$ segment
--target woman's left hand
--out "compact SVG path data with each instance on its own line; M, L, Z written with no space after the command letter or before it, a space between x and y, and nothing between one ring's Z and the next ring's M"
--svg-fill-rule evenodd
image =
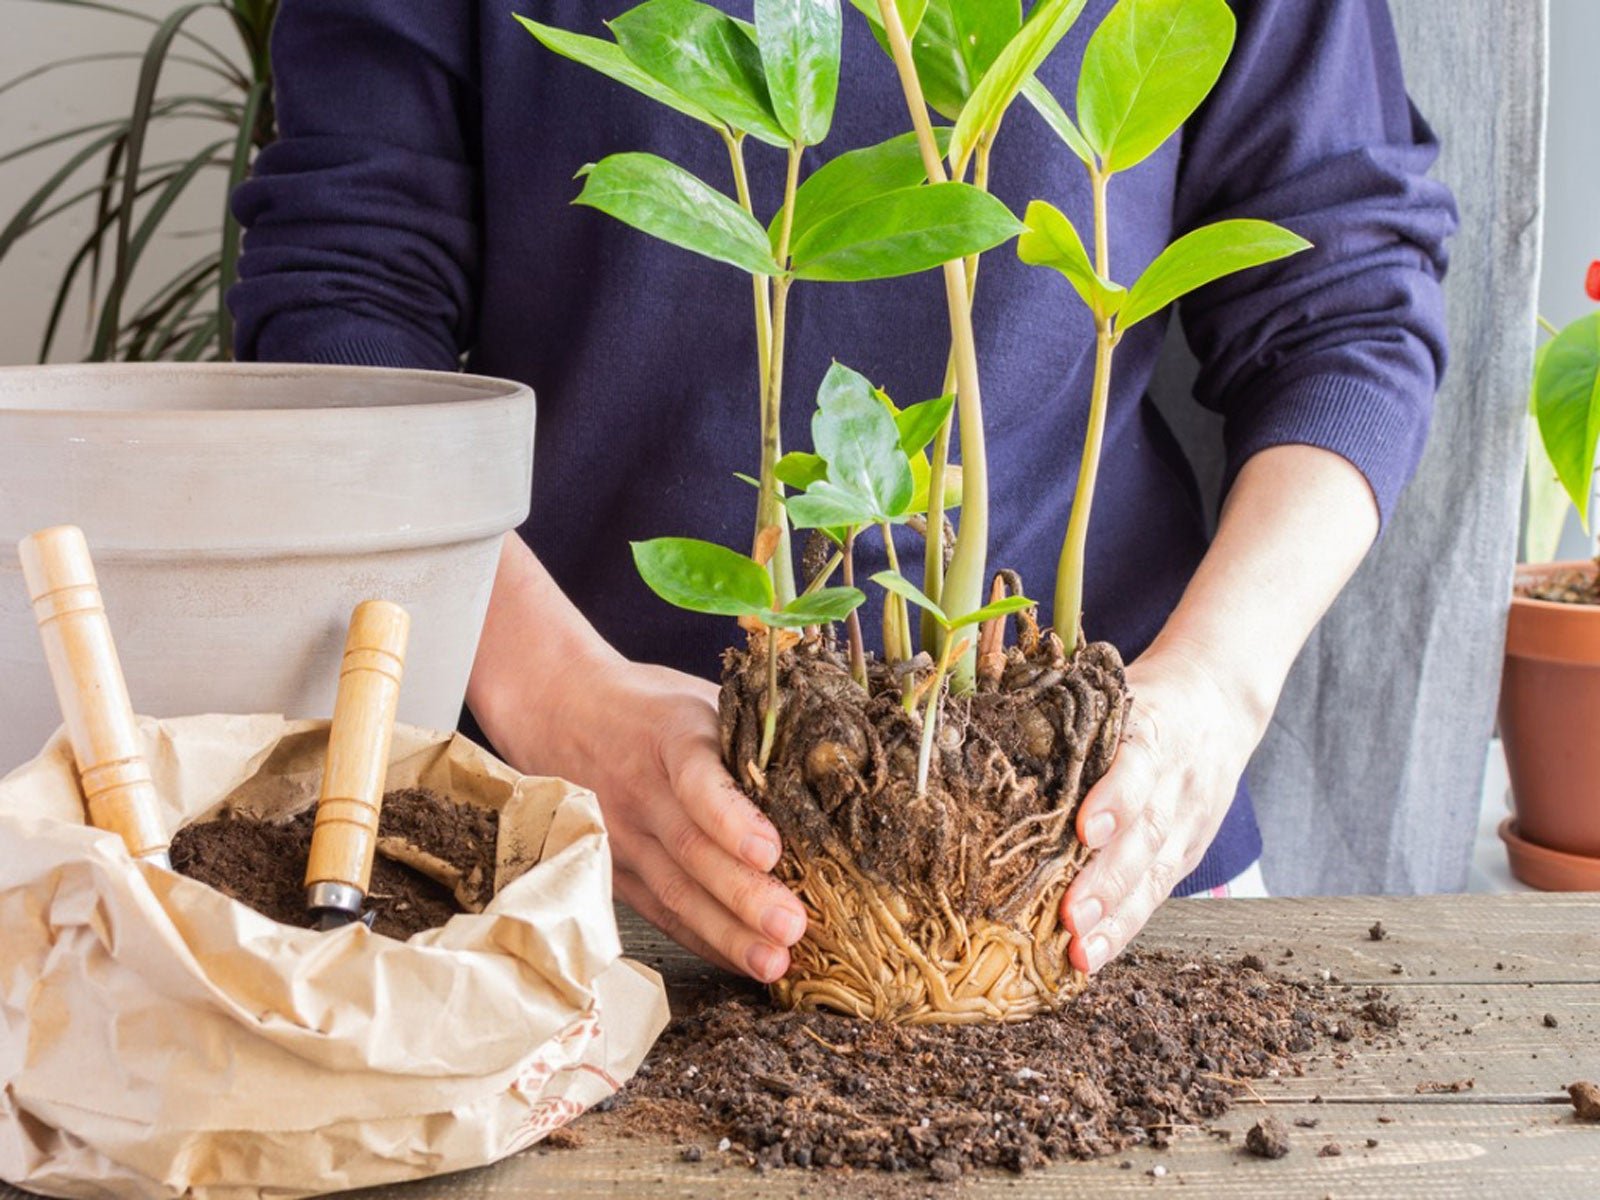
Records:
M1111 767L1085 798L1076 821L1079 840L1096 852L1062 900L1062 918L1074 934L1068 956L1075 967L1093 973L1121 952L1175 886L1198 864L1233 801L1238 782L1263 730L1241 692L1227 685L1193 648L1161 642L1129 666L1126 674L1132 699L1121 745Z

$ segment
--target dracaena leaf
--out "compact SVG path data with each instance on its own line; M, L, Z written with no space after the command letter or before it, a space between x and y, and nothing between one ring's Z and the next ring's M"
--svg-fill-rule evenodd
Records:
M927 612L943 627L947 629L951 628L951 623L942 608L902 575L892 570L886 570L875 573L871 580L890 592L900 596Z
M766 625L784 628L798 628L841 621L865 601L864 593L854 587L828 587L798 596L781 610L767 609L760 614L760 618Z
M761 226L729 198L684 169L655 155L633 152L611 156L580 171L585 183L575 203L593 207L659 239L761 276L780 273Z
M1087 43L1078 85L1077 114L1082 132L1106 172L1123 171L1137 164L1163 144L1196 109L1218 79L1231 51L1236 22L1225 0L1118 0Z
M815 225L793 247L793 271L799 279L850 282L896 277L933 268L945 262L991 249L1021 232L1023 228L1002 202L970 185L952 182L899 189L874 197Z
M1118 316L1119 328L1126 329L1197 288L1233 273L1289 256L1311 247L1309 241L1270 222L1238 218L1204 226L1184 235L1161 252L1129 290Z
M681 113L721 129L724 124L709 111L680 94L636 65L616 43L538 23L520 15L513 14L516 20L547 48L562 56L596 71Z
M948 628L954 630L980 623L998 617L1002 617L1034 606L1034 601L1024 596L1016 595L1006 597L983 606L950 622Z
M803 490L826 478L827 471L825 462L819 455L808 452L794 451L785 454L775 463L774 474L781 483L798 490Z
M1094 155L1082 133L1044 83L1035 76L1024 82L1022 89L1022 94L1056 134L1081 161L1089 165L1094 164Z
M789 138L774 112L763 69L761 55L750 30L726 14L700 0L649 0L608 23L623 51L639 68L733 127L775 146L788 146Z
M1578 511L1586 531L1594 481L1597 447L1600 443L1600 311L1571 322L1547 346L1535 376L1534 407L1541 438L1559 480Z
M894 417L876 395L868 379L836 362L825 376L818 393L818 409L812 421L813 444L827 466L827 482L862 498L868 504L871 521L891 521L906 513L915 487Z
M796 192L791 244L795 243L820 222L877 196L924 182L927 176L915 132L909 132L878 144L841 154L811 173L801 184ZM781 208L769 227L769 241L776 247L783 214ZM934 132L942 151L948 140L948 130L940 128Z
M918 31L928 4L928 0L893 0L908 38L914 38ZM879 6L878 0L851 0L854 7L867 17L876 32L882 32L882 17Z
M772 606L774 595L771 580L766 569L749 557L714 543L689 538L667 537L631 543L635 564L646 585L659 597L678 608L713 615L736 616L756 615Z
M755 0L755 18L758 46L774 115L793 141L806 145L815 145L825 139L832 121L839 80L842 22L838 0Z
M1094 269L1079 235L1069 219L1048 202L1035 200L1029 204L1026 216L1027 231L1018 240L1018 254L1022 261L1030 265L1050 267L1060 272L1090 308L1101 314L1115 313L1125 302L1126 294L1121 287L1099 276Z
M1041 0L1022 27L1002 49L961 110L952 134L949 153L952 163L960 163L976 145L980 137L993 133L1027 79L1033 75L1070 28L1084 6L1085 0Z

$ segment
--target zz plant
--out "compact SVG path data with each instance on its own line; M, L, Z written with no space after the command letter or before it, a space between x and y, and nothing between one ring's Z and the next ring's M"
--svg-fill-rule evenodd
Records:
M1087 43L1071 115L1036 75L1080 15L1085 0L1038 0L1025 18L1020 0L851 0L892 62L912 130L881 143L833 157L806 175L803 151L826 140L840 79L843 12L838 0L754 0L753 24L695 0L651 0L609 22L610 40L519 19L542 44L703 125L726 145L730 170L725 188L647 152L617 153L583 169L579 203L750 276L759 380L757 509L751 553L676 536L634 543L635 563L648 586L672 605L737 619L750 635L749 653L729 652L723 687L723 745L730 770L777 823L787 846L778 871L808 905L813 922L777 992L780 1000L899 1020L1010 1020L1054 1005L1084 982L1067 966L1058 900L1087 855L1070 832L1077 805L1114 756L1128 696L1116 650L1081 639L1084 553L1116 347L1127 331L1205 283L1307 248L1300 237L1263 221L1231 219L1185 233L1124 286L1108 263L1110 180L1136 167L1172 137L1217 81L1233 43L1234 21L1224 0L1119 0ZM987 604L989 506L980 371L971 313L982 255L1016 236L1021 260L1058 271L1090 311L1096 349L1087 434L1056 580L1054 636L1041 631L1015 577L1003 572ZM784 451L780 438L788 293L798 283L848 283L938 269L943 276L950 331L943 395L901 408L861 373L834 362L818 389L810 450ZM1092 256L1068 214L1041 198L1020 223L990 191L993 147L1021 98L1088 170ZM871 577L883 598L882 653L867 655L854 565L861 538L880 538L889 567ZM744 155L752 140L785 155L784 195L767 211L751 193ZM924 534L921 587L902 565L894 531L905 524ZM790 530L803 531L821 551L805 555L809 577L796 582ZM842 621L848 650L839 653L819 631ZM1018 646L1004 648L1005 622L1016 617ZM948 512L959 513L952 546L945 546Z

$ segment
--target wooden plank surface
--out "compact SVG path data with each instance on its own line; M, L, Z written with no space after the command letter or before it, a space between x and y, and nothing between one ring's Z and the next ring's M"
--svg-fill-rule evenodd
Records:
M1133 1149L1098 1163L1065 1164L1020 1178L998 1173L967 1178L959 1193L916 1176L779 1171L757 1176L735 1153L719 1154L708 1137L700 1163L680 1162L677 1145L632 1133L624 1111L584 1117L572 1127L585 1144L570 1150L535 1149L497 1166L403 1186L350 1194L364 1200L515 1200L527 1197L788 1197L960 1195L1070 1200L1185 1186L1187 1195L1395 1200L1479 1195L1593 1198L1600 1194L1600 1125L1577 1123L1561 1089L1576 1078L1600 1079L1600 896L1514 896L1185 901L1164 906L1139 944L1228 961L1252 952L1284 974L1360 989L1380 985L1406 1014L1391 1044L1354 1043L1343 1067L1330 1052L1311 1056L1301 1076L1262 1081L1215 1127L1233 1132L1229 1142L1202 1131L1182 1134L1165 1150ZM718 975L628 914L622 917L624 941L632 955L664 971L676 1009L693 1002L718 983ZM1263 1112L1262 1102L1285 1121L1317 1121L1315 1129L1291 1127L1294 1150L1276 1163L1251 1159L1240 1150L1243 1133ZM1455 1094L1418 1093L1418 1085L1471 1079L1472 1088ZM1380 920L1389 936L1374 942L1368 929ZM1317 1154L1330 1141L1341 1145L1338 1158ZM0 1200L15 1200L23 1194L0 1184Z

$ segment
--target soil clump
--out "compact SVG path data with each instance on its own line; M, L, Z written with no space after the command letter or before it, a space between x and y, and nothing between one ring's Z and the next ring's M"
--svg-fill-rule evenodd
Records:
M1532 599L1571 604L1600 605L1600 572L1586 569L1559 572L1538 582L1516 588L1517 595ZM1595 561L1600 566L1600 558Z
M1578 1119L1588 1121L1600 1121L1600 1086L1592 1082L1577 1082L1569 1085L1568 1092Z
M1016 1024L903 1025L863 1022L823 1012L774 1011L753 988L710 1003L672 1024L614 1107L624 1128L651 1130L693 1147L715 1143L756 1167L848 1167L951 1180L976 1167L1024 1171L1056 1161L1104 1156L1138 1143L1164 1147L1178 1130L1193 1129L1222 1115L1249 1080L1301 1073L1303 1057L1319 1047L1345 1057L1350 1051L1327 1045L1339 1021L1356 1021L1368 1042L1388 1034L1354 1009L1355 997L1336 999L1328 988L1220 962L1149 952L1127 954L1099 976L1094 987L1060 1009Z
M374 915L373 931L403 940L420 931L440 926L458 912L480 909L493 890L499 813L473 805L457 804L425 789L403 789L386 794L380 815L379 844L365 909ZM170 850L174 869L281 923L308 928L314 923L305 906L304 876L314 827L315 809L310 807L286 821L268 821L225 808L215 819L183 827L174 837Z

